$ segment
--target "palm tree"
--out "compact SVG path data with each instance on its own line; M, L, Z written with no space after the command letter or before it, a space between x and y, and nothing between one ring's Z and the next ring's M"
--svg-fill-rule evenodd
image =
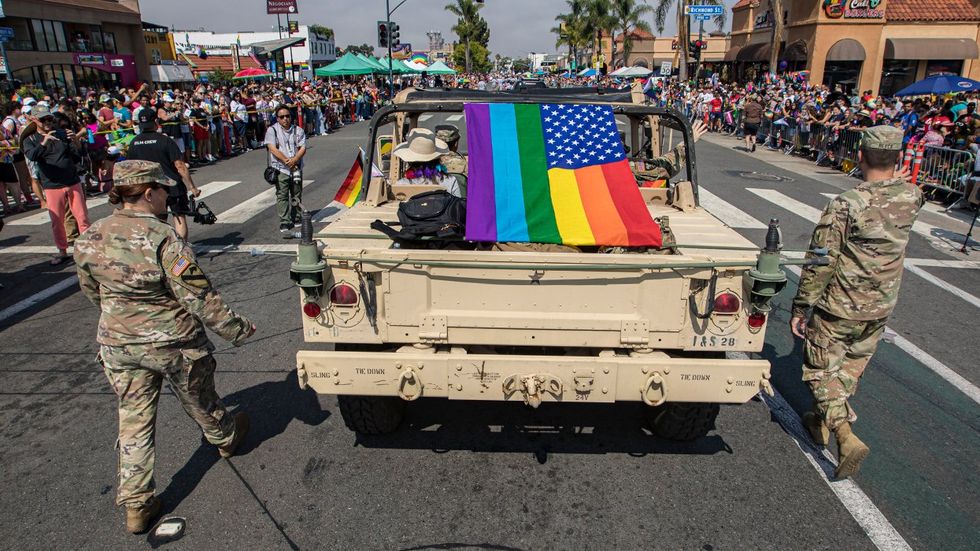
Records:
M633 39L632 32L637 29L650 32L651 25L642 18L654 10L647 3L639 4L634 0L612 0L611 9L612 15L615 19L617 28L623 32L623 65L627 66L629 56L633 48ZM612 65L616 66L615 58Z
M775 74L777 71L777 63L781 38L783 31L783 13L782 0L770 0L770 15L773 19L773 32L769 60L769 72Z
M584 18L584 32L589 38L590 43L594 40L593 55L598 56L601 51L601 39L603 35L611 35L616 24L616 20L611 13L610 0L588 0L586 7ZM615 58L615 41L611 39L612 57Z
M587 0L565 0L570 12L556 16L556 21L560 24L550 30L557 35L556 47L567 46L569 50L569 54L577 69L582 52L590 47L592 38L587 27Z
M479 19L483 19L479 16L479 10L483 7L482 3L478 4L472 0L456 0L455 4L447 4L444 9L458 17L457 23L453 26L451 30L456 33L462 43L463 42L465 50L465 66L466 72L471 72L471 57L470 42L480 30Z
M658 0L654 10L654 19L658 34L663 32L667 17L671 8L676 6L676 11L678 35L678 45L681 61L679 69L679 81L687 81L688 47L690 40L690 35L688 27L689 16L684 15L685 7L691 4L690 0ZM727 19L727 14L724 9L721 14L713 19L719 31L723 28ZM699 0L699 4L724 6L723 0Z

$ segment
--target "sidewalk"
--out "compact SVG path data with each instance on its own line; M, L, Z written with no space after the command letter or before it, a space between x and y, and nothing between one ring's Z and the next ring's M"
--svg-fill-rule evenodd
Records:
M936 249L962 260L980 260L980 220L974 229L972 238L966 254L958 252L972 221L972 213L964 209L954 209L947 213L943 204L936 202L927 202L920 212L917 221L935 228L934 234L936 238L928 240ZM729 148L786 171L817 180L844 191L851 189L861 180L830 168L817 166L813 161L794 155L786 155L779 151L773 151L760 144L754 154L744 150L744 140L735 138L726 134L708 133L703 136L701 140L723 147Z

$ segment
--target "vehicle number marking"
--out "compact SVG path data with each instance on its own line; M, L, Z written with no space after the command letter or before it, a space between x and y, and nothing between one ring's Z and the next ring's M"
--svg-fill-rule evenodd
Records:
M588 392L577 392L576 395L576 401L587 401L589 397L590 393Z
M691 346L697 348L733 347L737 346L737 341L736 337L719 337L707 335L694 335Z

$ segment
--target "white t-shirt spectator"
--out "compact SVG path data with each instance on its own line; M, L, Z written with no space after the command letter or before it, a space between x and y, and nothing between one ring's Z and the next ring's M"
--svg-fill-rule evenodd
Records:
M287 130L281 124L277 123L268 128L265 138L264 144L274 146L287 157L294 157L300 148L305 147L306 137L303 129L294 124ZM290 174L290 169L270 152L269 155L270 165L282 174ZM303 167L303 160L301 159L297 168L300 172Z

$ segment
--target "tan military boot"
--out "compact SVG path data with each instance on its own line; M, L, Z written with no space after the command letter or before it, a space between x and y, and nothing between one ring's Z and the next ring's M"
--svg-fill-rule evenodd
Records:
M137 508L127 508L127 516L126 523L128 531L133 534L140 534L146 532L152 524L152 522L161 511L161 502L155 495L141 507Z
M235 429L233 440L229 443L223 446L219 446L219 453L222 458L228 458L233 456L237 448L244 439L249 429L250 423L248 416L244 411L238 411L234 417Z
M820 446L828 446L830 435L829 429L818 414L812 411L808 411L803 414L802 419L804 425L807 429L813 441Z
M859 471L861 463L868 455L870 451L869 447L860 440L851 430L850 423L845 422L836 429L836 435L839 451L839 463L834 476L839 479L847 478L854 475Z

